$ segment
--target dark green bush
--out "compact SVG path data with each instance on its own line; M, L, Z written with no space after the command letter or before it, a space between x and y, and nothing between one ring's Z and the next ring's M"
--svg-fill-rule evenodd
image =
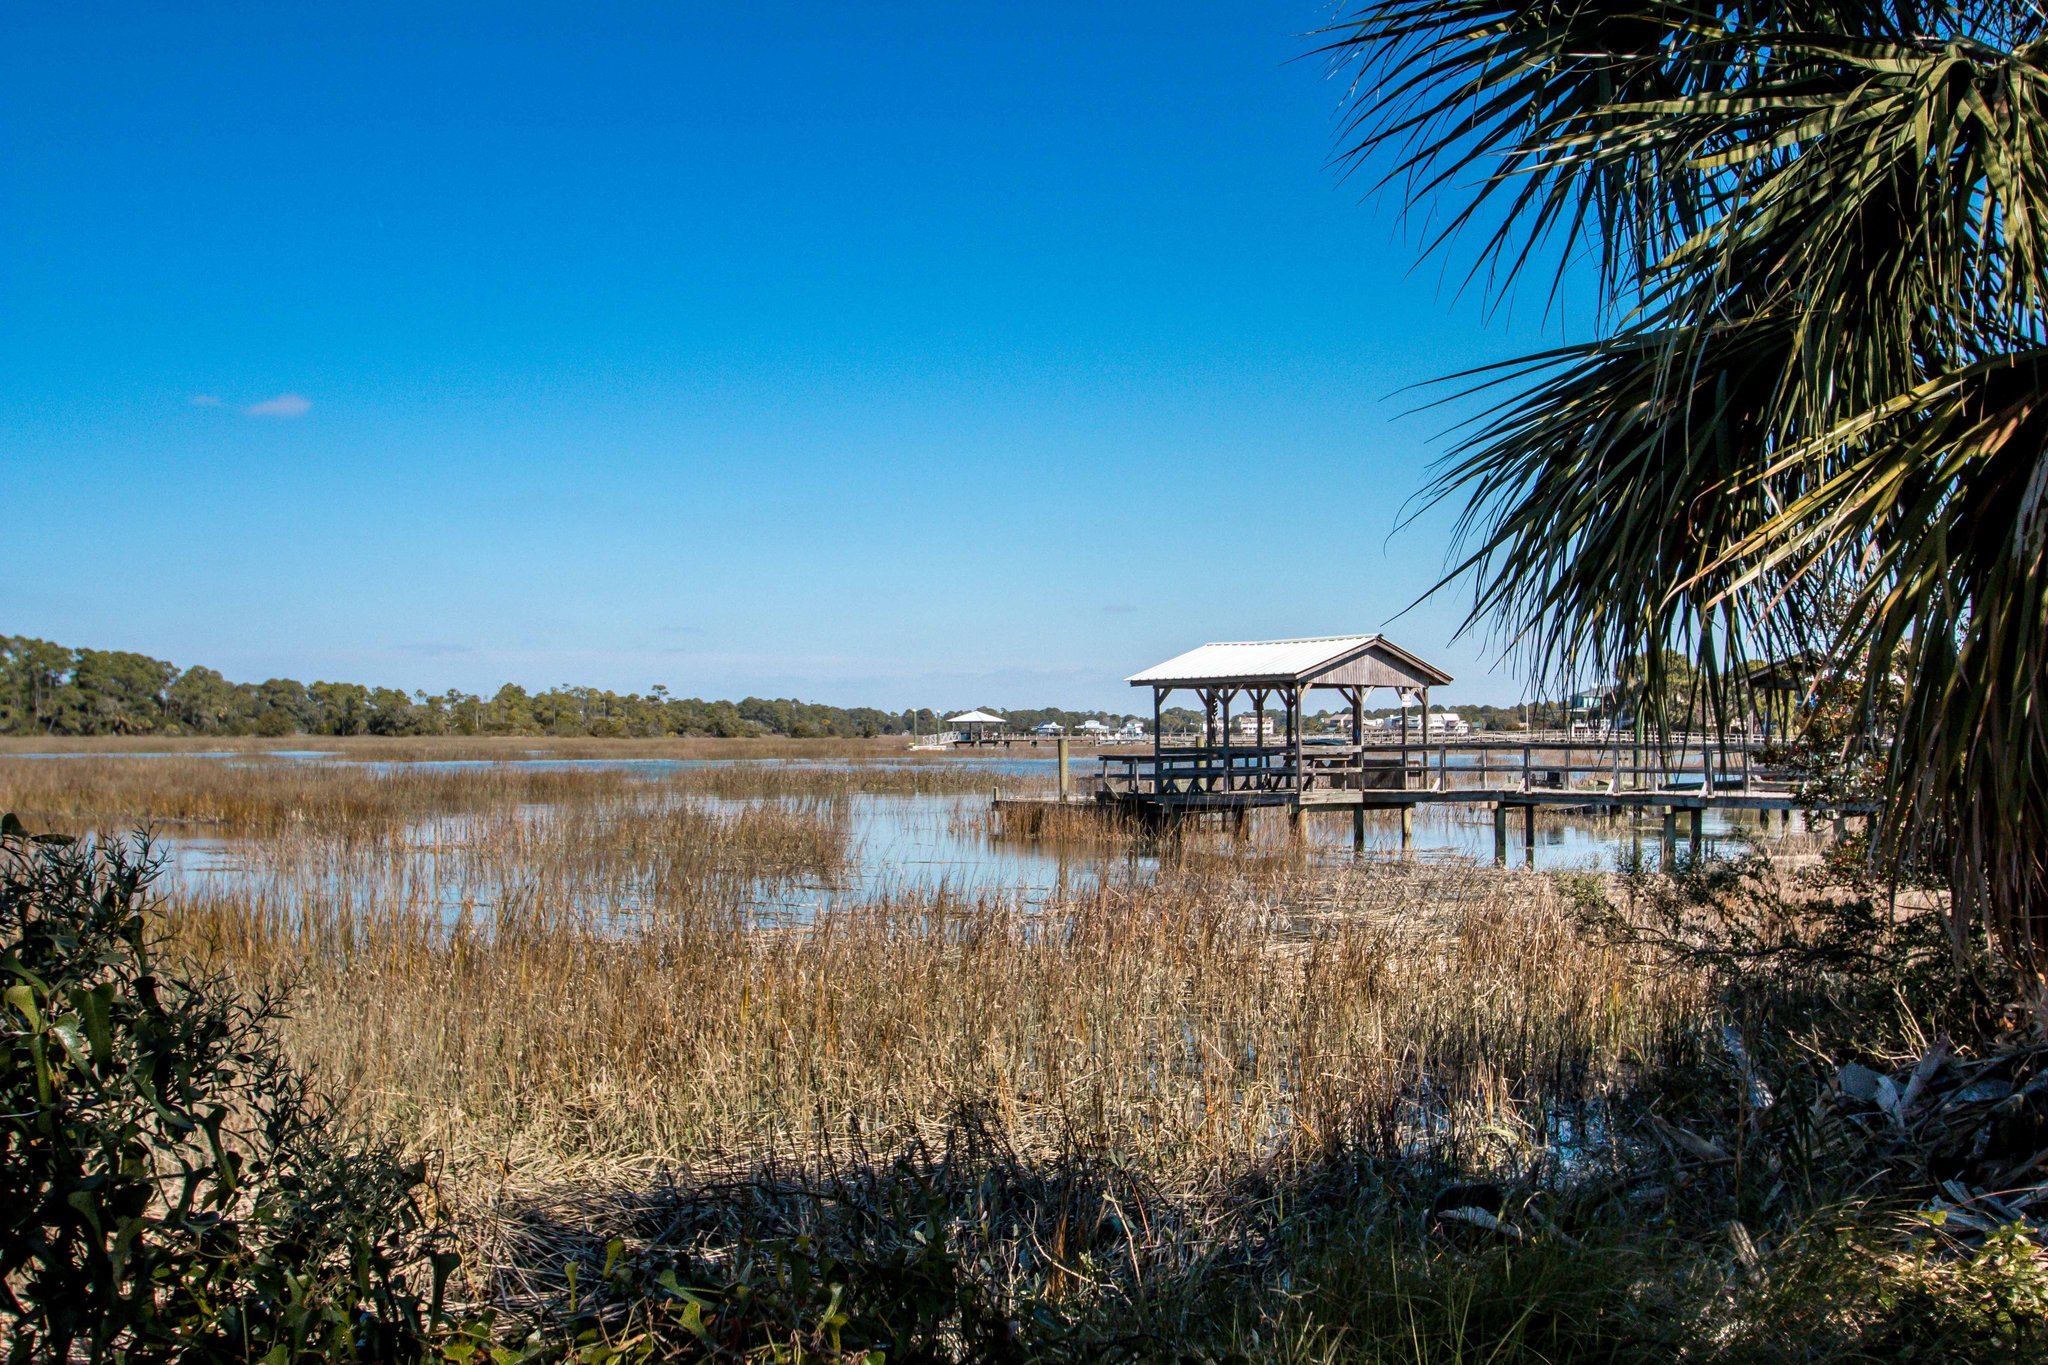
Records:
M278 1001L242 997L222 980L164 970L153 949L147 909L158 866L145 839L67 844L30 840L11 819L0 830L0 1034L6 1057L0 1097L0 1329L10 1360L389 1360L427 1353L440 1316L440 1289L453 1262L420 1212L421 1168L341 1133L270 1038Z

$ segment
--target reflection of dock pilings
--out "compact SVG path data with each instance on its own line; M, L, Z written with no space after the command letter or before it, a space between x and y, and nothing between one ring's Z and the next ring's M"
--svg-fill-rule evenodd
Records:
M1244 832L1251 812L1266 808L1283 812L1291 831L1299 838L1308 818L1326 815L1350 817L1353 850L1365 850L1370 816L1380 813L1398 814L1401 850L1411 849L1417 807L1458 807L1492 811L1494 863L1505 867L1512 843L1520 842L1525 860L1534 861L1538 809L1547 808L1558 814L1628 816L1639 859L1645 818L1655 817L1664 867L1674 866L1681 844L1695 861L1705 850L1707 811L1755 812L1763 828L1777 812L1782 830L1799 804L1790 794L1633 792L1597 793L1574 791L1455 789L1451 790L1330 791L1307 796L1278 792L1186 793L1166 795L1099 790L1093 794L1058 797L992 797L992 807L1005 833L1031 838L1046 837L1062 819L1123 826L1150 837L1171 837L1192 823L1217 821L1238 835ZM1870 814L1861 807L1831 813L1835 839L1845 837L1847 817Z

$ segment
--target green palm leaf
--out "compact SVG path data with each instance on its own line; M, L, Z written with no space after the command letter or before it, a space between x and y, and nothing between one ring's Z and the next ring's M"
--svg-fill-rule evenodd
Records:
M1472 279L1498 292L1580 250L1595 260L1607 307L1598 337L1464 378L1493 401L1439 468L1431 496L1464 502L1459 552L1446 578L1473 584L1472 624L1499 628L1550 682L1597 671L1659 689L1674 649L1718 689L1751 654L1794 650L1873 660L1867 678L1899 681L1906 702L1881 738L1892 747L1882 849L1896 861L1946 851L1958 924L1982 914L2006 951L2041 977L2048 953L2048 441L2048 51L2042 10L2024 3L1616 3L1377 0L1330 32L1328 50L1354 77L1344 154L1411 194L1417 214L1446 208L1427 249L1474 241ZM1847 588L1846 614L1816 612L1816 601Z

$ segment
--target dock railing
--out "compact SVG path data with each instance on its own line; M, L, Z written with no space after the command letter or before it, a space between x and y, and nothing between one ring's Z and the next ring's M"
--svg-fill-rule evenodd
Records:
M1788 793L1797 775L1758 764L1754 742L1722 742L1715 736L1672 737L1666 744L1601 741L1541 741L1516 737L1440 739L1429 744L1304 742L1297 751L1287 745L1193 746L1101 758L1100 790L1114 796L1292 795L1312 799L1316 794L1349 791L1562 791L1688 795Z

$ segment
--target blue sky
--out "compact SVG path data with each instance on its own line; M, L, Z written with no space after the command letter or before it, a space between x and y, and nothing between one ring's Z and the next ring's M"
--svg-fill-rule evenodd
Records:
M1456 298L1381 202L1330 165L1342 88L1309 52L1328 10L1311 3L822 6L766 4L8 6L0 40L0 630L212 664L236 678L327 677L432 689L568 682L703 695L777 694L845 704L1130 704L1121 676L1200 641L1378 629L1461 676L1453 699L1509 702L1522 694L1480 639L1454 640L1461 595L1402 612L1443 566L1447 514L1393 532L1445 425L1403 387L1543 341Z

